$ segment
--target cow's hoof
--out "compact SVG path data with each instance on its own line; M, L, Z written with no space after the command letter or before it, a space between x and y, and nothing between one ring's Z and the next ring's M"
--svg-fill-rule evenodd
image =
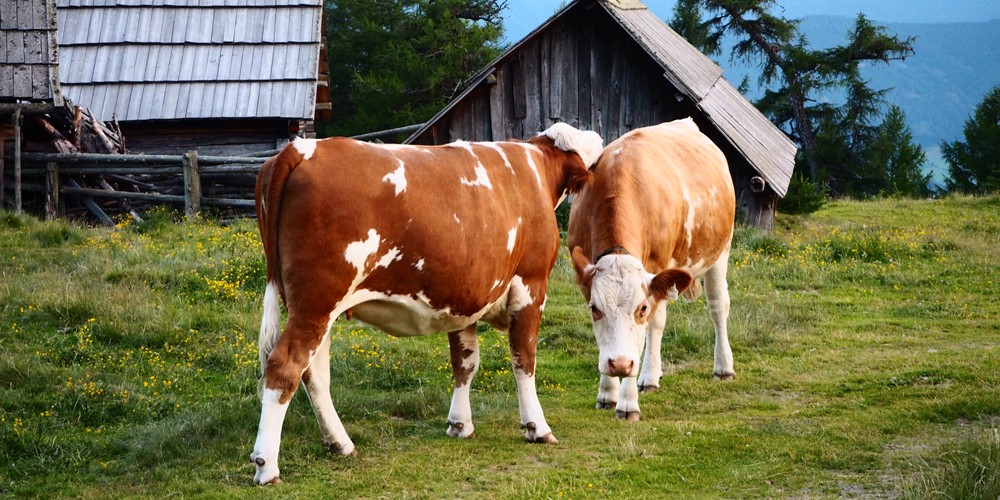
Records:
M529 441L533 443L546 444L554 444L552 445L558 444L558 440L551 432L543 436L535 437Z
M735 373L714 373L713 375L716 379L724 381L734 380L736 376L735 377Z
M606 402L598 401L595 407L595 408L600 410L605 409L612 409L616 407L617 403L617 402L614 401L610 402Z
M630 421L640 421L640 411L628 411L616 410L616 416L618 419Z
M325 440L322 443L325 448L331 452L339 454L343 456L348 456L355 455L356 450L352 442L347 445L344 445L340 443L332 442Z
M263 458L255 453L256 454L251 455L251 461L256 467L256 472L254 478L254 483L257 485L280 484L281 482L279 475L279 471L276 465L271 465Z
M458 438L470 439L475 437L474 431L474 427L470 421L468 424L461 422L447 421L448 427L447 434L449 437Z
M533 443L546 444L558 444L558 441L551 431L543 435L539 435L536 424L533 422L529 422L522 425L522 429L526 429L525 437L526 441Z
M659 385L639 385L638 388L640 393L648 393L657 391L660 388Z

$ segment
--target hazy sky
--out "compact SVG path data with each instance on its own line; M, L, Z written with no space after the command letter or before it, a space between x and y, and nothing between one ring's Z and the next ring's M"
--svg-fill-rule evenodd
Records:
M836 15L852 17L862 11L870 20L885 23L931 23L976 22L1000 18L1000 0L778 0L778 8L774 13L790 19L795 19L813 15ZM508 7L505 13L505 25L509 42L517 41L552 15L564 1L556 0L506 0ZM670 20L675 0L644 0L645 4L662 19Z

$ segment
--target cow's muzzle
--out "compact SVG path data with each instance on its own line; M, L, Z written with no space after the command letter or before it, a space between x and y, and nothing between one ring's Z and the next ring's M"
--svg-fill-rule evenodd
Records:
M620 356L612 359L608 359L606 366L606 375L624 377L631 376L635 368L635 361L625 356Z

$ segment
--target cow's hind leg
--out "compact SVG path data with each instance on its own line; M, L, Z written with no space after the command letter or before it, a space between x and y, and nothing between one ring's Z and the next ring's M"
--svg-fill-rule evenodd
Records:
M730 300L727 281L728 259L729 249L727 248L716 264L709 269L705 276L705 290L708 307L714 324L715 335L714 367L713 372L715 377L723 380L727 380L735 378L733 358L728 338L727 324L730 308Z
M470 399L470 391L473 378L479 367L480 359L476 324L472 324L462 330L448 333L451 357L450 355L454 378L454 388L451 405L447 421L448 425L447 435L451 437L469 438L474 437L474 429Z
M659 381L663 374L661 354L661 345L667 314L667 301L661 301L658 305L648 326L644 357L638 382L638 391L643 392L652 391L659 388Z
M541 319L541 311L539 305L531 304L518 311L512 320L509 332L509 338L513 370L517 384L521 424L525 431L525 439L530 442L556 444L558 442L547 423L537 396L535 380L536 355L538 332ZM544 287L540 293L532 296L544 296Z
M290 314L289 320L280 338L268 357L266 367L261 398L262 408L257 437L250 460L256 465L255 484L265 484L276 482L279 477L278 459L283 422L292 397L315 351L321 344L328 325L328 317L318 321L303 320Z
M323 445L331 451L346 455L353 454L355 449L354 445L347 433L333 405L330 390L330 349L331 335L328 331L309 364L309 367L302 376L306 391L322 432L323 438Z

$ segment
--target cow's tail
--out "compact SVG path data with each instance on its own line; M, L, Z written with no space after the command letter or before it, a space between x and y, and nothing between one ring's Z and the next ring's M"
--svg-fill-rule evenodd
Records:
M262 394L266 375L267 359L281 336L280 321L281 316L280 307L285 298L285 292L280 271L280 257L278 249L278 237L279 221L285 184L289 175L302 160L303 156L294 145L288 145L277 155L267 160L262 166L258 174L255 191L255 202L258 219L258 226L265 253L267 282L263 304L263 311L259 335L258 344L261 367L258 394Z

